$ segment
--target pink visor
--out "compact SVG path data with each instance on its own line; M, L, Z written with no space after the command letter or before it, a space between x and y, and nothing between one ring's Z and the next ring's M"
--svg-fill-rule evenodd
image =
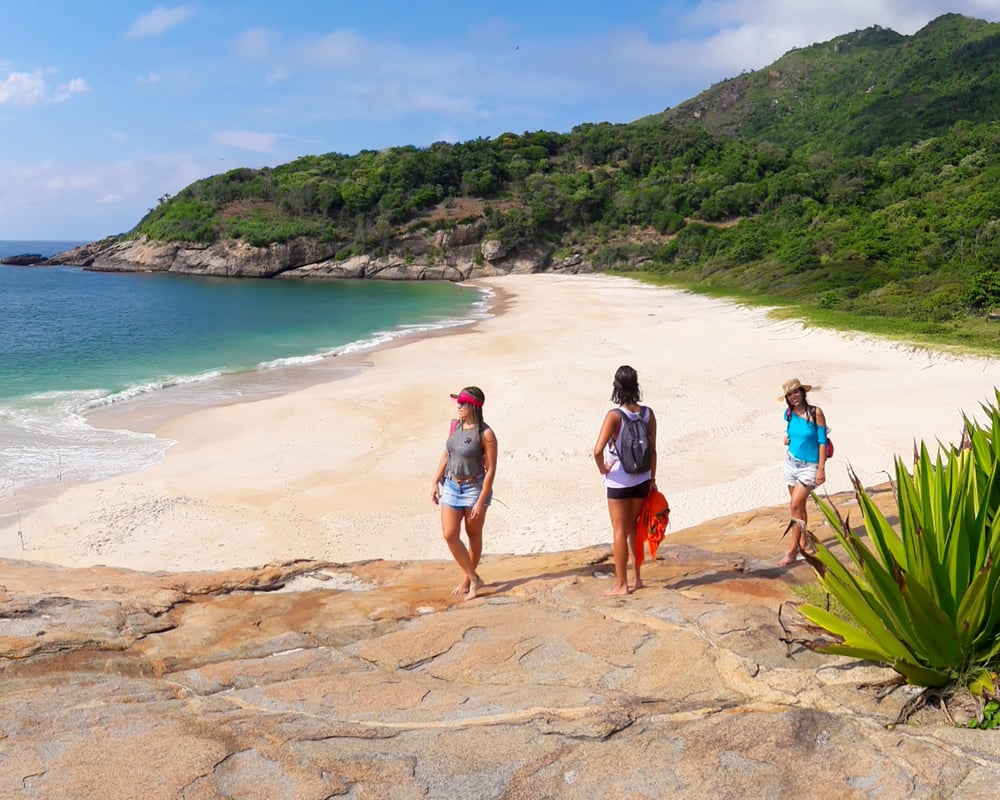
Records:
M480 408L484 405L482 401L463 390L459 393L449 395L453 398L460 404L469 404Z

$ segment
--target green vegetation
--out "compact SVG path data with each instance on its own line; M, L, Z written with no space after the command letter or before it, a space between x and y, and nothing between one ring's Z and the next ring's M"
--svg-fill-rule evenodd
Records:
M991 730L1000 727L1000 703L995 700L991 700L984 705L981 718L975 718L969 721L968 728L977 728L985 730Z
M986 731L990 731L1000 727L1000 704L995 700L991 700L983 706L982 716L969 720L969 727Z
M771 67L718 84L680 107L630 124L581 124L568 133L528 132L460 143L309 156L275 168L238 169L196 182L153 208L129 235L206 242L233 236L259 246L303 236L317 239L338 258L360 253L406 255L405 238L479 219L509 250L547 242L557 255L577 253L598 269L641 271L652 279L730 295L770 299L853 328L889 328L901 335L996 352L1000 329L985 322L987 312L1000 306L1000 141L1000 25L947 14L909 38L876 27L788 53Z
M975 696L994 696L1000 659L1000 390L996 391L996 406L983 405L987 420L982 426L966 417L964 442L958 447L942 448L933 461L923 444L911 475L899 458L896 463L898 534L852 474L867 533L867 542L844 521L830 504L816 499L850 562L850 569L819 541L813 563L822 587L847 611L846 619L816 605L803 605L800 610L806 617L835 636L837 642L819 647L820 651L886 663L910 683L940 690L969 689Z
M850 619L848 612L839 601L826 592L818 584L806 583L789 586L791 593L801 598L803 602L820 608L846 621Z
M714 132L773 142L788 148L807 152L870 155L880 148L915 141L914 133L920 131L919 138L945 134L958 119L985 120L995 118L996 99L1000 86L1000 25L946 13L909 38L876 26L836 37L830 41L790 51L767 68L718 83L693 99L646 119L688 124L695 122Z

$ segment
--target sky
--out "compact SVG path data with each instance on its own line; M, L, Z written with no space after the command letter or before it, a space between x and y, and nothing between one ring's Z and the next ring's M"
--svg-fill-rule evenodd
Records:
M689 0L593 0L510 0L485 3L402 0L230 0L151 3L135 0L0 0L0 239L94 240L130 230L165 195L172 195L195 180L237 168L281 165L303 155L460 141L537 130L565 132L586 121L624 123L675 106L721 80L766 66L787 52L876 24L909 36L943 13L959 13L993 22L1000 20L1000 0Z

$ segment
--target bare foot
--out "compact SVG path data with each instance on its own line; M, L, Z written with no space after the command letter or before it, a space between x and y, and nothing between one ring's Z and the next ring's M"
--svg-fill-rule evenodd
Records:
M641 579L637 579L634 584L630 584L630 589L635 590L646 588L644 583Z
M796 562L797 556L797 551L795 551L786 554L777 564L780 567L786 567L791 565Z
M470 581L466 579L456 587L452 590L451 594L456 596L466 594L470 591Z
M467 589L466 600L471 600L476 598L478 589L479 589L485 585L481 578L477 576L475 579Z
M617 585L603 592L603 596L627 596L630 592L629 586L617 586Z

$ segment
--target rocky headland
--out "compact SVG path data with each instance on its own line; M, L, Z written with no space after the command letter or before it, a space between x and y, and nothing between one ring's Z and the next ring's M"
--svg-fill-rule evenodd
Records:
M146 237L105 239L55 255L44 262L50 265L78 265L90 270L114 272L166 272L223 277L322 279L442 280L457 281L501 275L543 272L593 272L593 267L579 256L555 260L552 246L535 244L512 248L495 239L485 238L485 221L481 219L444 230L411 234L395 242L385 256L359 255L337 260L317 239L301 237L263 247L254 246L235 238L207 244L153 241Z
M481 566L489 584L482 598L467 603L448 594L455 567L447 561L333 563L298 561L222 572L146 573L100 567L76 570L13 560L0 561L0 668L3 674L0 731L0 796L15 798L291 798L305 800L336 798L608 798L973 798L991 794L1000 764L1000 736L962 728L960 711L925 708L905 724L893 724L914 688L878 689L896 674L885 667L816 653L801 644L821 636L798 615L795 585L814 582L809 566L777 569L784 508L734 515L669 536L643 574L647 587L622 600L602 597L612 571L609 547L524 556L490 555ZM836 497L841 512L859 518L853 496ZM892 503L890 490L875 492L880 504ZM829 528L817 524L817 535L829 542Z

